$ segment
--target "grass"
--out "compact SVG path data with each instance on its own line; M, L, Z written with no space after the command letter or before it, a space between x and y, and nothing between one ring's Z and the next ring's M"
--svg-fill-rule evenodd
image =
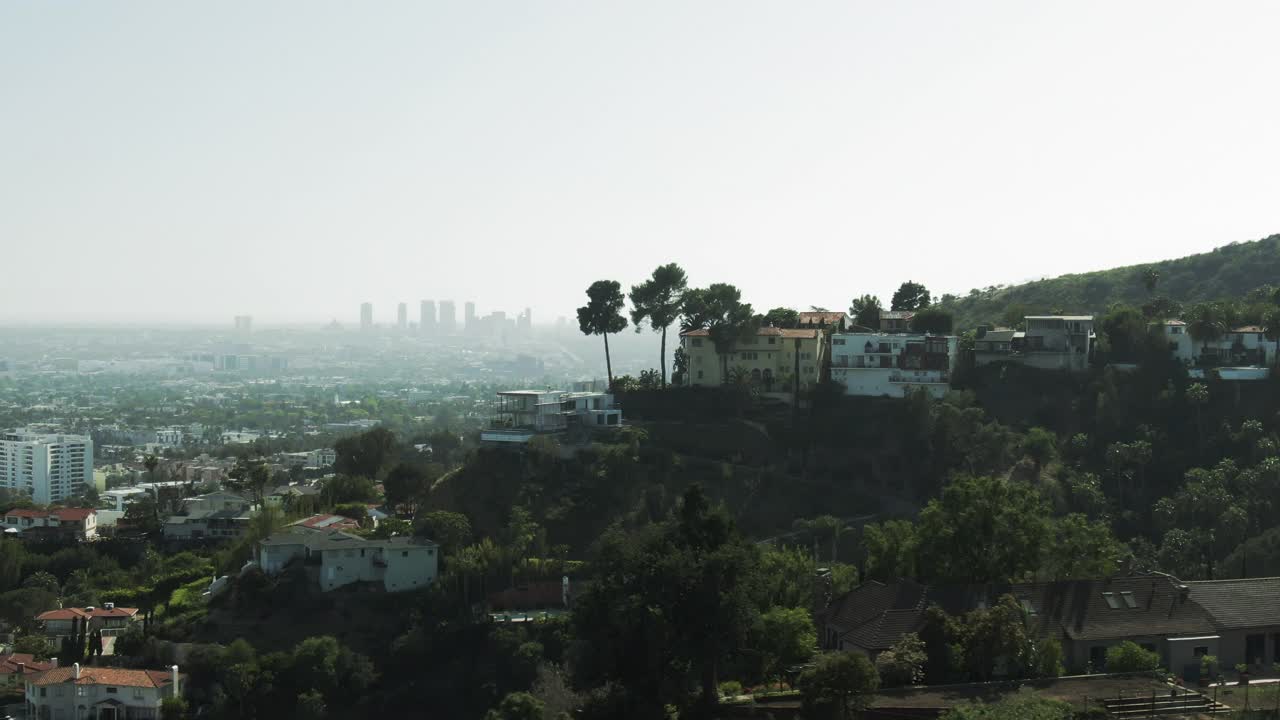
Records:
M1277 708L1277 701L1280 697L1280 684L1273 683L1258 685L1252 685L1248 687L1248 707L1254 711L1262 710L1273 711ZM1235 714L1242 714L1246 704L1246 694L1244 686L1236 685L1231 685L1218 688L1217 695L1218 701L1229 706ZM1213 689L1208 689L1207 695L1213 698Z

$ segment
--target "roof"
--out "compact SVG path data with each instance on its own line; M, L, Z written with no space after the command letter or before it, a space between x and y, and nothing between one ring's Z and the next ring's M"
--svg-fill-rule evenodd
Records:
M765 326L757 329L755 337L777 337L801 339L812 339L818 337L820 330L813 328L780 328ZM681 337L709 337L710 331L705 328L681 332Z
M19 669L19 664L23 666L24 675L39 673L53 668L53 662L36 661L33 655L21 653L11 653L6 655L0 653L0 675L9 675L16 674Z
M48 670L32 681L35 686L44 686L68 683L78 685L103 685L148 688L162 688L172 683L172 675L170 671L140 670L86 666L81 666L79 679L73 678L75 666L67 666Z
M1280 604L1275 601L1280 595L1280 577L1187 582L1191 599L1205 608L1214 619L1220 629L1245 628L1280 625Z
M1028 315L1023 319L1030 320L1051 320L1058 319L1066 321L1090 321L1094 320L1094 316L1090 315Z
M35 618L40 621L53 621L91 618L127 618L135 616L138 612L138 608L127 608L117 607L109 609L102 607L94 607L91 612L88 608L66 608L47 611L39 615Z
M358 521L344 516L331 514L318 514L293 523L293 525L315 530L322 530L351 529L360 527Z
M1232 329L1230 333L1264 333L1266 332L1265 328L1255 325L1247 325Z
M87 518L96 515L97 510L92 508L57 508L49 510L17 509L10 510L4 513L5 516L38 518L55 517L61 522L81 522Z
M1009 329L1007 330L992 330L988 331L981 337L975 339L975 342L993 341L996 342L1010 342L1018 331Z
M1169 319L1164 322L1164 325L1169 326L1185 326L1187 323L1181 320L1175 319Z
M1155 574L1100 580L1072 580L1047 583L925 586L906 579L892 583L867 582L837 599L822 613L823 621L841 633L841 640L869 650L886 650L907 633L919 630L924 624L925 610L933 604L955 616L979 608L994 605L1004 594L1012 595L1030 609L1030 631L1041 637L1065 637L1076 640L1111 640L1153 635L1188 635L1211 634L1217 630L1209 611L1182 591L1178 580L1167 575Z

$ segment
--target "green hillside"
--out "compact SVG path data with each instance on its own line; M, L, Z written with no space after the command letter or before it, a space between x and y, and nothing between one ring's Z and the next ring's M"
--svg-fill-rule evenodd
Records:
M1116 301L1140 306L1159 296L1181 304L1240 297L1264 285L1280 284L1280 234L1256 241L1233 243L1206 253L1153 263L1064 276L1010 286L971 290L966 297L946 296L939 305L955 313L957 329L969 329L983 322L998 324L1006 322L1006 317L1062 311L1070 313L1100 313ZM1159 274L1153 290L1149 290L1145 281L1151 268Z

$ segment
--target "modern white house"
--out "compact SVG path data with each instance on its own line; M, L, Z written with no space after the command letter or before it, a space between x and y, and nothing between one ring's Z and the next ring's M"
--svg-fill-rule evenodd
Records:
M373 541L344 531L320 532L295 527L285 531L269 536L258 543L256 561L266 574L278 574L291 562L301 562L316 575L320 590L329 591L357 582L378 583L388 592L400 592L425 588L437 578L439 549L437 544L429 540L413 537L396 537Z
M956 367L958 356L958 338L954 336L936 336L921 334L865 333L834 333L831 338L831 379L844 385L846 395L902 398L916 389L922 389L935 397L940 397L950 389L951 377Z
M1025 331L993 331L980 329L975 339L975 363L980 366L996 362L1013 362L1033 367L1078 372L1087 369L1092 356L1096 339L1093 315L1048 315L1044 316L1028 316L1024 317Z
M41 720L95 718L99 720L131 720L135 718L159 718L161 705L166 698L181 696L182 676L177 665L161 671L86 666L82 668L78 663L70 666L54 668L34 676L26 682L26 717Z
M612 393L597 391L584 391L570 392L562 391L514 390L499 392L492 410L490 426L481 431L481 441L493 443L526 443L537 435L564 433L574 428L604 428L622 426L622 410L615 406Z
M81 493L93 483L93 442L88 436L31 432L26 430L14 430L0 435L0 487L28 494L34 503L44 505L58 502Z
M79 540L89 540L97 538L97 510L92 508L57 508L46 510L14 508L7 511L0 519L0 529L18 534L30 533L34 535L43 534L70 537Z

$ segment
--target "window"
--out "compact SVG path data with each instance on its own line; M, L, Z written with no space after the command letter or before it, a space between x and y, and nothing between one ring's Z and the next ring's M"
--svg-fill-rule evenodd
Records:
M702 347L703 343L702 338L694 338L692 341L692 347Z
M1137 605L1133 592L1129 591L1122 591L1120 594L1123 602L1126 608L1132 609L1137 607Z
M832 338L832 345L845 345L845 338Z
M114 687L107 687L106 689L106 693L109 694L117 694L118 692L118 688Z
M1122 607L1122 602L1115 592L1103 592L1102 596L1110 609L1118 609Z
M402 551L402 557L408 557L409 554L408 551Z
M141 688L134 688L133 695L134 699L143 699L143 692Z
M1206 646L1198 646L1193 648L1193 657L1200 658L1209 655L1209 648Z
M772 345L777 343L776 342L776 338L772 337L768 337L768 344Z
M703 371L698 369L697 376L698 380L703 378Z
M1265 660L1265 634L1246 634L1245 662L1251 664L1262 664Z

